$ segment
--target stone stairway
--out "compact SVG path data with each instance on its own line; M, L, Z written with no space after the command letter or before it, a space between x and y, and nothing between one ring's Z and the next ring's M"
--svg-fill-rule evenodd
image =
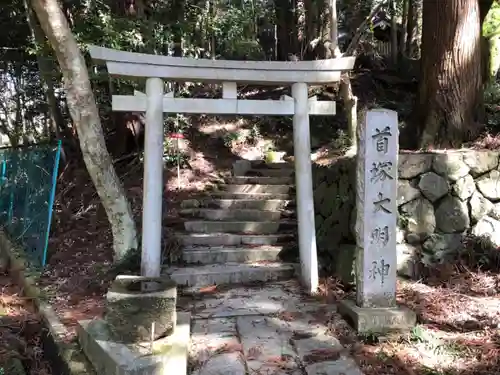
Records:
M177 237L182 244L182 265L167 268L167 272L179 285L195 289L213 285L251 283L292 279L296 270L295 264L282 261L283 253L294 246L297 231L294 204L294 170L292 164L280 163L251 162L251 168L242 176L230 177L207 197L183 202L183 208L180 213L185 219L183 233L177 233Z

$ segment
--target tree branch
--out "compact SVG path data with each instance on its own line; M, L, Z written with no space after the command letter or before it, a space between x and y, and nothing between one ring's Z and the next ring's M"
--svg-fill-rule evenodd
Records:
M343 56L349 56L353 54L360 40L366 29L366 26L378 11L384 6L388 6L388 0L381 3L375 7L372 11L361 24L358 28L354 36L346 50Z

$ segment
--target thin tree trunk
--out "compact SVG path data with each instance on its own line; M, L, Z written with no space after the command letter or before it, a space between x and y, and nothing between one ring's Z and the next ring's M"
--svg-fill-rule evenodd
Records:
M33 10L27 0L24 1L26 10L28 23L32 33L35 43L40 50L37 54L37 61L41 76L49 110L51 126L50 127L50 138L60 139L60 130L63 126L63 117L57 102L55 95L54 87L52 79L52 69L53 67L49 60L45 50L46 42L45 36L37 20Z
M174 44L174 51L173 55L177 57L183 57L183 40L184 36L183 34L182 25L184 21L184 13L185 15L184 6L185 8L184 0L174 0L172 6L172 10L174 14L175 23L172 27L173 38Z
M413 41L415 37L415 27L416 23L415 16L416 15L415 8L415 0L408 0L408 17L406 25L406 50L408 57L413 58L414 54Z
M90 83L87 69L84 59L72 34L65 16L61 10L57 0L32 0L32 5L37 15L41 25L55 52L64 77L68 107L79 136L80 145L85 163L107 214L112 230L115 261L120 261L127 255L129 251L137 248L137 232L130 205L127 199L123 188L115 171L109 154L106 148L98 111Z
M482 96L481 55L480 39L481 35L481 27L478 0L451 0L440 2L433 0L425 0L423 7L423 19L426 25L423 29L421 77L419 92L419 101L416 108L417 118L416 127L420 127L419 148L435 147L458 147L477 136L481 130L478 123L481 113Z
M480 18L481 26L484 21L493 3L493 0L478 0L479 2L480 16Z
M399 42L399 52L402 57L407 55L406 54L406 49L405 51L406 43L407 32L408 14L408 6L409 0L403 0L402 13L402 25L401 36Z
M396 11L396 0L392 0L391 3L391 55L392 63L395 67L396 66L398 62L398 42L397 35L398 37L397 21L396 16L397 18Z
M340 55L340 51L338 47L338 25L337 4L337 0L329 0L329 7L330 29L330 39L331 43L330 48L332 53L332 57L334 58Z
M423 0L414 0L415 7L414 20L415 20L414 27L414 37L412 41L414 52L415 58L421 58L421 43L422 39L423 5Z

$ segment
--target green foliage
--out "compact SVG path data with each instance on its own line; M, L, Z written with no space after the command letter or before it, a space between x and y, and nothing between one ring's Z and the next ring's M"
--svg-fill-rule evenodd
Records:
M251 7L238 8L229 3L226 8L218 11L216 16L211 19L209 25L214 36L219 43L216 52L218 56L227 59L240 59L259 60L265 57L262 49L255 38L255 33L256 15Z
M468 238L466 245L465 250L461 255L462 261L469 267L474 269L489 270L497 272L500 270L500 255L497 248L489 236L473 237L472 236Z
M229 148L232 146L233 142L236 142L244 140L244 137L241 132L229 132L225 134L224 135L223 137L224 145Z
M489 38L496 34L500 33L500 4L495 1L492 5L489 12L486 17L483 23L483 35L487 38Z
M189 157L182 149L178 149L177 144L177 140L168 137L169 134L173 133L180 134L184 134L191 124L190 123L189 118L181 114L167 117L165 121L164 132L165 136L164 141L164 152L163 159L166 167L171 167L179 165L181 168L188 167ZM183 140L179 140L179 142L183 142Z
M489 130L497 131L499 129L500 121L500 113L499 109L500 97L500 83L495 81L491 82L493 83L488 84L484 91L484 101L486 112L486 124Z

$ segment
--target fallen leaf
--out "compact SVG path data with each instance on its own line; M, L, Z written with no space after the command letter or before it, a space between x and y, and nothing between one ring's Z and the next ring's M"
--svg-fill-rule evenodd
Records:
M337 360L340 358L340 351L333 349L315 349L317 350L313 350L303 358L303 361L308 364L313 364L313 363Z

